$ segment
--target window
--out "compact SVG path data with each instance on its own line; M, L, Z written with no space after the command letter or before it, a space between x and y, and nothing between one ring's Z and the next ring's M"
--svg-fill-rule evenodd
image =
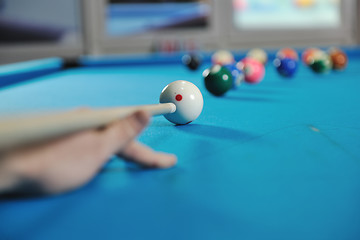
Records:
M18 43L22 44L29 43L58 43L70 44L80 40L80 27L77 0L33 0L29 1L19 0L0 0L0 44L14 44Z
M238 30L259 29L303 29L326 28L337 28L341 26L341 17L340 0L255 0L233 0L234 24Z
M207 1L189 0L167 0L169 1L153 0L144 1L138 0L110 0L108 5L106 8L106 31L108 36L123 36L147 34L164 30L199 29L203 29L207 27L209 23L210 12L210 6Z

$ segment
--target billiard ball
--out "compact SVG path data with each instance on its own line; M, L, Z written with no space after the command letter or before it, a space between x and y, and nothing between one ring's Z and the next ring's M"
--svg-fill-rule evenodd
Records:
M200 91L193 83L186 81L182 80L178 80L167 85L162 91L160 97L160 103L174 103L176 106L176 112L169 114L165 114L164 117L171 122L177 124L182 125L187 124L193 121L198 118L202 111L203 107L203 97Z
M194 53L189 53L191 54L186 54L182 57L182 61L184 65L188 67L189 69L194 71L198 69L202 62L201 57L198 55Z
M320 49L316 48L307 48L302 54L302 62L306 65L308 66L311 62L313 58L313 56L316 52L321 51Z
M225 65L224 67L228 69L231 73L232 77L232 83L233 81L232 88L233 89L237 89L243 81L245 77L244 74L243 70L238 68L237 64L232 64L230 65Z
M246 57L238 63L238 68L243 69L245 77L245 81L248 83L254 84L258 83L262 81L265 75L265 69L263 64L257 60L253 59L249 57Z
M311 60L309 66L315 73L325 73L329 72L332 68L332 62L330 57L326 52L322 51L316 51L311 58Z
M266 52L262 49L258 48L253 48L255 49L252 49L248 52L246 56L257 60L261 62L263 65L267 65L266 64L268 60L268 57Z
M205 70L203 73L204 80L206 89L211 93L216 96L221 96L223 95L232 88L233 84L232 76L230 71L225 67L220 65L215 65L210 68Z
M348 58L346 54L341 50L337 48L332 48L329 50L329 54L333 64L333 69L336 70L342 70L346 68L348 62Z
M280 75L285 77L290 78L294 76L297 71L298 67L298 61L292 58L276 58L273 63L276 69Z
M294 49L290 48L283 48L279 50L276 55L277 58L291 58L297 61L298 61L299 57L297 52Z
M224 50L220 50L216 52L212 55L211 61L212 60L213 65L226 65L233 64L235 61L233 54L229 51Z

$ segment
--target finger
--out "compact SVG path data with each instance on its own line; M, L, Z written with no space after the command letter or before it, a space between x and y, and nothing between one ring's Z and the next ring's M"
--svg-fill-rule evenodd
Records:
M106 156L110 156L118 152L121 152L123 148L137 136L147 125L149 123L150 117L148 113L144 111L139 111L123 119L109 125L103 130L99 132L101 141L101 148Z
M132 141L132 142L128 144L124 150L121 153L117 154L121 157L125 158L127 160L135 162L142 165L146 167L164 168L168 168L173 166L176 164L177 160L176 156L172 154L168 154L154 151L150 148L136 141Z
M86 106L82 107L78 107L74 109L74 111L79 112L86 112L91 111L91 108L89 107L84 107Z

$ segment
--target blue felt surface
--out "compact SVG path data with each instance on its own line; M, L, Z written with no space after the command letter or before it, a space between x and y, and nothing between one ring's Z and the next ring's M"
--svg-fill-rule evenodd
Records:
M79 190L63 195L49 198L0 202L0 239L63 239L67 238L86 239L299 239L360 239L360 147L359 74L360 58L352 57L346 71L324 75L315 75L303 66L293 80L282 79L272 67L268 65L265 80L258 85L245 85L221 98L211 96L204 88L200 70L192 73L180 64L168 64L114 67L92 67L63 71L0 90L0 113L34 110L68 108L79 106L113 106L157 103L161 90L166 84L179 79L191 80L201 89L205 102L203 114L193 124L185 126L174 126L162 117L156 117L139 139L157 150L172 152L178 155L179 161L177 166L168 170L143 170L132 167L117 159L112 159L92 182Z

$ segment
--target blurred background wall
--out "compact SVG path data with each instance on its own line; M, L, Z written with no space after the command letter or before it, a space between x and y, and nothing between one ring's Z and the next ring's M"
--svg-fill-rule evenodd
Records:
M253 47L274 48L288 46L298 47L339 45L354 46L360 43L359 15L360 9L359 1L351 0L198 0L37 0L0 0L0 64L30 59L55 56L68 57L86 54L111 54L161 52L170 53L193 50L212 50L221 48L236 49L245 49Z

